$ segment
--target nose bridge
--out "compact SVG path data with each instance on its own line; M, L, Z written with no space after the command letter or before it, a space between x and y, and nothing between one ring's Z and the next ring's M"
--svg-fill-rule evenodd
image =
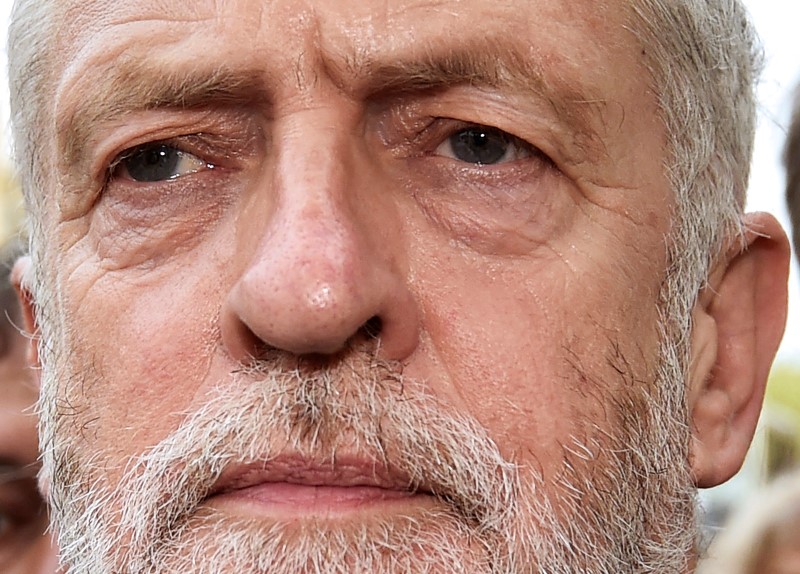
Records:
M298 294L304 293L309 309L333 311L337 297L347 292L352 296L358 296L358 287L376 262L371 259L369 242L350 205L358 199L352 196L357 186L353 165L352 150L331 112L315 109L292 115L278 135L281 145L278 151L274 187L279 196L277 210L269 232L259 250L259 257L287 267L284 279L291 283ZM250 272L258 273L258 266L253 266Z
M276 127L276 140L280 142L276 151L275 188L280 200L287 203L317 197L320 204L326 201L332 205L347 200L345 192L349 186L347 179L353 177L352 165L354 152L352 139L345 136L348 130L343 118L335 110L326 108L312 108L288 114Z
M309 194L283 201L275 215L269 232L259 247L255 260L246 273L245 279L253 283L253 288L261 290L268 285L271 292L290 294L297 312L314 314L320 322L324 315L334 315L343 311L336 308L341 299L357 300L364 297L361 288L366 284L375 264L368 243L357 228L342 199L321 190L309 190Z
M239 278L230 295L223 321L223 335L235 355L249 354L253 345L266 345L297 354L326 354L338 352L370 319L379 318L381 346L392 355L399 356L408 352L416 343L413 302L394 253L377 244L378 237L386 239L380 219L358 205L364 190L370 190L369 171L360 163L353 139L325 113L305 112L294 117L275 132L281 148L276 151L269 192L275 197L275 209L262 231L255 254Z

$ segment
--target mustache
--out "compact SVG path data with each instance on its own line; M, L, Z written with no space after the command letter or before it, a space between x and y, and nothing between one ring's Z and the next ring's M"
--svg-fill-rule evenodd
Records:
M157 545L173 538L213 492L220 477L230 465L253 464L265 465L287 455L334 466L341 455L369 460L407 481L411 491L421 489L434 495L448 512L476 534L489 535L507 530L515 512L520 485L518 467L504 458L481 424L465 415L453 415L419 382L404 378L401 364L386 361L365 350L355 350L336 360L320 364L274 352L233 373L227 382L211 391L202 407L187 415L177 429L132 464L119 487L123 499L119 530L128 533L135 545Z

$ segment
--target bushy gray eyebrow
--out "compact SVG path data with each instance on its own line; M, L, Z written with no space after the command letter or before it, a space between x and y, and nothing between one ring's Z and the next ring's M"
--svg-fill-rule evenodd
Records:
M597 98L588 95L578 87L545 74L539 62L529 54L522 53L517 43L504 40L480 38L445 49L422 49L410 54L364 54L321 58L322 70L338 88L356 98L367 99L466 86L504 91L545 102L559 119L584 142L599 142L598 134L593 128ZM270 76L268 70L236 66L235 61L211 66L197 61L167 63L148 58L148 51L140 49L111 63L103 69L92 71L91 90L85 86L88 78L77 82L75 87L84 93L67 112L56 116L60 159L68 165L80 164L92 135L100 125L138 111L169 109L217 108L243 106L268 106L278 84L286 82L315 82L319 78L303 79L302 74L294 74L291 78Z

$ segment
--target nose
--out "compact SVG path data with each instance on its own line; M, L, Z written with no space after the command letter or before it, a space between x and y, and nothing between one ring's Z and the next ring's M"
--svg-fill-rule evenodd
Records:
M258 221L247 223L260 237L253 255L231 289L224 306L221 326L223 341L230 354L240 361L245 361L270 347L296 355L329 355L339 352L359 336L379 339L378 346L382 357L402 360L415 349L418 338L418 311L404 272L399 225L381 206L380 192L384 191L374 180L374 171L348 153L348 144L329 132L327 141L321 142L317 123L317 137L310 151L307 138L301 138L306 145L294 147L291 137L285 141L266 189L257 192L272 194L274 207L264 223Z

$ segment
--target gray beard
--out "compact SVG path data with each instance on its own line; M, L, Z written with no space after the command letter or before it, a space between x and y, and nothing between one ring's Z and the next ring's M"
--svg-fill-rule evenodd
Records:
M677 384L659 382L681 370L668 362L660 365L656 382L624 381L624 394L610 401L608 430L583 420L582 433L563 445L562 473L546 482L536 471L507 460L477 421L448 413L419 383L405 379L398 365L381 361L369 353L357 350L321 369L278 354L265 358L210 394L204 408L187 416L177 430L133 461L119 485L107 485L103 471L109 464L99 456L86 457L79 421L59 422L55 398L43 398L45 429L54 429L45 452L45 472L52 480L53 515L64 563L72 574L221 573L395 573L424 572L588 574L684 573L694 538L694 492L685 466L688 434L681 397L667 395ZM287 523L231 517L202 504L226 465L233 463L268 463L286 450L332 463L344 449L404 472L412 488L424 485L437 501L435 509L349 524L321 519ZM53 379L44 388L56 389Z

